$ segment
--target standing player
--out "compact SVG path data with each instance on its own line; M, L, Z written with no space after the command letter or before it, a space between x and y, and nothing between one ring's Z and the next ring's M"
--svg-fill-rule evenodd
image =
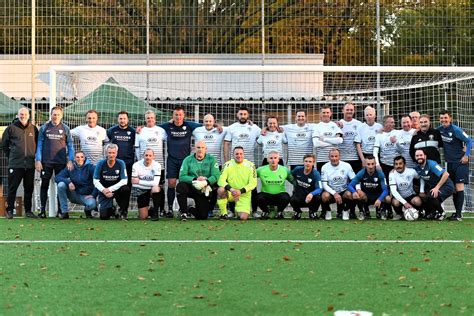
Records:
M337 126L337 124L331 121L332 111L329 106L323 106L320 112L320 116L321 122L315 125L313 131L313 144L316 149L317 165L317 170L321 171L322 166L327 162L328 162L329 152L333 149L337 148L339 144L343 142L342 134L342 130Z
M240 146L236 146L233 151L233 159L226 162L218 182L219 187L217 192L218 196L217 202L221 214L220 219L225 220L228 218L227 213L227 202L235 202L235 211L241 220L247 220L250 214L251 208L251 197L252 191L257 187L257 176L255 166L252 162L244 159L244 149Z
M353 200L356 200L359 206L359 219L363 220L366 218L370 218L369 205L374 205L376 212L377 218L386 219L384 214L387 207L391 202L386 182L386 179L382 171L376 168L375 157L366 156L366 165L364 169L360 170L348 186L348 190L352 193ZM360 189L356 187L360 184Z
M365 157L369 156L373 156L373 150L375 141L375 137L384 127L379 123L375 122L376 116L376 112L373 107L367 106L364 110L364 114L366 122L362 124L358 127L356 131L356 135L354 139L356 146L357 152L360 159L363 167L365 167Z
M303 159L304 167L299 166L292 170L292 174L295 180L293 194L290 199L290 203L294 211L293 219L297 220L301 219L301 207L309 207L309 219L317 220L317 211L321 203L321 198L322 186L320 173L314 168L315 160L315 156L312 154L306 154Z
M117 158L122 160L126 163L127 175L131 175L132 171L132 167L135 160L135 152L134 148L135 144L136 133L135 129L129 126L129 117L128 112L124 111L118 112L117 118L118 124L112 127L107 130L107 137L111 143L117 144L118 150ZM129 177L128 186L131 187L131 177Z
M263 158L262 166L269 164L267 159L268 155L272 150L278 152L280 159L278 162L280 165L284 165L283 144L288 142L287 141L285 134L278 131L278 120L276 116L268 116L267 119L266 129L267 128L265 135L260 135L257 140L257 143L263 146Z
M57 175L60 171L66 167L70 170L73 168L74 155L73 140L68 126L61 121L63 116L63 109L56 105L51 111L51 119L40 127L38 138L38 144L35 157L35 169L40 172L41 180L40 197L41 203L39 217L46 218L46 205L48 194L49 184L53 174Z
M222 165L222 144L224 139L225 133L225 127L223 132L219 132L218 128L214 126L216 125L215 120L212 114L208 114L204 116L203 122L203 126L194 129L193 134L196 143L201 140L205 143L207 148L206 153L214 157L216 160L220 168Z
M5 129L2 138L2 149L8 161L8 184L7 207L5 214L6 218L13 219L13 211L15 207L15 202L17 190L23 179L25 216L29 218L38 218L32 211L32 198L34 186L35 166L35 153L37 145L38 135L38 130L29 120L30 114L27 108L23 107L18 110L17 115L18 119Z
M313 134L313 124L308 124L306 121L306 112L302 110L297 110L296 115L296 124L291 124L282 126L286 137L288 142L288 159L287 164L290 168L292 170L299 166L304 166L300 163L304 160L305 155L313 153L312 132Z
M387 180L390 172L393 168L393 161L394 157L398 155L397 146L398 135L399 131L394 129L395 123L394 119L392 115L386 115L383 119L383 129L382 133L376 135L375 139L373 155L375 158L377 166L380 166Z
M412 128L416 129L414 130L419 130L420 128L420 118L421 114L419 112L415 111L414 111L409 114L409 115L412 121Z
M469 184L469 158L472 147L472 139L459 127L452 124L452 117L450 111L442 111L440 114L440 121L442 125L438 127L443 141L445 160L447 163L447 171L450 175L451 180L455 183L455 191L453 195L453 199L456 212L451 215L450 220L462 221L462 210L464 202L464 194L465 184Z
M97 125L98 119L98 115L96 110L93 109L86 112L86 120L87 124L79 126L71 130L71 136L76 137L80 140L80 147L86 156L87 160L94 165L96 165L98 161L103 159L103 145L109 142L109 140L105 129Z
M410 148L411 142L413 135L416 131L416 129L412 128L412 121L409 115L403 115L401 119L401 124L402 130L399 131L396 146L397 144L397 151L405 158L406 164L408 168L416 168L416 163L412 159L410 153Z
M118 146L115 144L108 144L106 147L106 158L98 162L95 169L93 183L99 192L98 199L100 219L107 220L116 213L113 206L113 199L115 199L119 206L119 212L121 220L127 220L130 193L130 189L127 185L128 180L127 177L125 163L121 160L116 158L118 150Z
M357 149L356 147L355 140L357 133L357 129L363 124L358 120L353 118L355 113L355 106L349 102L343 108L343 112L344 118L340 120L338 124L341 128L343 133L343 142L339 146L341 154L341 160L342 160L350 164L354 171L357 172L362 169L362 163L357 153Z
M331 212L328 205L332 203L337 203L337 217L345 220L349 220L349 210L353 203L352 198L352 194L347 190L348 184L355 176L351 166L347 163L340 160L340 153L338 149L332 149L329 153L330 162L326 163L322 168L321 179L324 191L322 194L322 200L323 212L326 220L331 220L332 218Z
M257 177L260 178L262 184L261 191L257 195L256 201L258 206L263 212L261 219L267 219L269 214L269 205L276 206L277 210L276 219L284 219L284 211L290 200L290 195L286 192L285 183L287 181L293 183L294 179L290 171L286 167L279 165L280 157L278 151L270 151L267 157L268 165L261 166L257 170Z
M159 214L158 209L162 203L161 199L164 199L164 195L159 193L163 190L160 187L160 179L162 171L160 163L154 160L154 151L149 148L144 150L143 158L132 165L131 181L133 186L137 193L137 203L139 214L139 218L143 220L147 219L150 215L151 221L157 221L159 218ZM153 202L153 208L149 208L150 198L152 198Z
M445 213L441 204L443 201L454 193L454 185L452 181L449 177L449 173L437 163L435 161L427 159L427 156L423 149L419 149L414 153L418 164L416 170L421 179L420 190L420 195L424 202L426 212L427 210L426 219L432 219L443 220L445 217Z
M418 196L417 196L413 185L413 181L419 178L418 173L414 169L407 167L405 157L401 156L394 157L394 170L390 171L389 178L390 191L393 197L392 202L396 214L400 215L403 214L402 207L409 208L414 207L421 211L422 199Z
M412 140L410 146L410 153L412 160L416 161L415 154L416 150L423 149L427 156L427 159L436 161L439 165L441 162L439 148L443 147L443 143L440 132L430 126L430 116L425 114L420 116L420 129L416 131L413 135Z

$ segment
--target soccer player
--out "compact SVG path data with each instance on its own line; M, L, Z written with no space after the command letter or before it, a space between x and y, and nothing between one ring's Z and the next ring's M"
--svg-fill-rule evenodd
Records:
M154 205L158 211L158 207L164 214L164 196L163 185L165 180L164 161L164 143L167 139L167 134L164 129L156 125L156 115L154 111L150 110L145 112L145 121L146 125L142 128L139 134L136 134L135 141L135 149L137 160L140 160L143 156L146 149L152 149L154 153L154 160L161 166L160 177L160 187L159 195L163 195L160 205ZM172 217L172 212L168 212L168 217Z
M227 213L227 202L235 202L235 211L241 220L247 220L250 214L251 208L251 197L252 191L257 187L257 176L255 166L252 162L244 159L244 150L242 146L238 146L233 149L233 159L226 162L224 165L221 176L219 177L218 184L219 187L217 192L218 196L217 203L221 213L220 219L225 220L228 218Z
M94 187L93 178L95 166L88 161L84 152L82 151L76 151L74 158L74 168L71 170L65 168L55 177L55 181L57 184L58 197L60 204L60 219L69 219L68 199L73 203L83 205L86 218L92 218L92 210L96 209L97 205L96 199L98 192Z
M159 213L158 209L162 203L164 195L160 186L160 178L162 174L162 169L160 163L154 160L154 151L150 148L144 150L143 159L142 159L134 163L132 167L131 180L133 188L134 188L137 194L137 203L140 219L146 220L149 216L153 222L159 220ZM153 208L149 208L150 200L150 196L153 201Z
M182 162L191 153L191 139L194 130L202 125L198 123L190 121L185 121L185 110L179 106L174 108L172 122L168 122L158 125L165 130L167 135L167 154L168 154L166 162L166 177L168 181L167 195L168 209L166 216L171 218L173 217L172 208L175 197L175 190Z
M296 115L296 124L291 124L282 126L288 143L288 158L287 164L290 168L290 170L294 170L297 166L304 166L300 163L303 161L306 154L313 154L312 132L313 134L313 124L308 124L306 120L306 112L303 110L297 110Z
M416 129L414 130L419 130L420 128L420 118L421 114L419 112L415 111L414 111L409 114L409 115L412 121L412 128Z
M412 128L412 118L408 115L403 115L401 119L401 125L402 129L398 133L397 141L396 146L397 144L397 151L405 158L406 164L408 168L416 168L416 163L412 159L410 153L410 148L411 142L413 135L416 131L416 129Z
M328 162L329 152L333 149L337 148L339 144L343 142L342 134L343 134L342 130L337 126L337 124L331 121L332 111L329 106L323 106L320 112L320 116L321 122L315 125L313 131L313 144L316 149L317 165L317 170L320 171L323 165Z
M128 112L124 111L120 111L117 115L117 120L118 124L111 127L107 130L107 136L110 142L118 145L118 151L117 158L122 160L126 163L127 175L131 175L133 163L135 162L135 148L134 150L135 143L136 133L135 129L129 126L129 117ZM128 186L131 187L131 177L128 177Z
M299 166L295 168L291 172L294 178L294 189L293 194L290 199L290 204L294 211L293 219L297 220L301 219L302 207L309 207L309 219L317 220L317 211L321 203L321 198L322 186L320 173L314 168L316 157L312 154L306 154L303 159L303 166Z
M262 186L260 191L257 195L256 201L258 206L263 212L261 219L267 219L269 214L269 205L276 206L277 210L276 219L284 219L284 211L290 200L290 195L286 192L285 183L286 181L293 183L294 179L290 171L286 167L279 165L280 157L278 151L270 151L267 157L268 165L261 166L257 170L257 177L260 178Z
M116 213L113 206L113 199L115 199L119 207L119 215L122 220L127 220L130 193L130 189L127 185L128 179L125 163L121 160L116 158L118 150L118 146L115 144L108 144L106 147L106 158L98 162L95 169L93 183L99 192L98 199L100 219L107 220Z
M343 133L343 142L339 145L339 149L341 153L341 160L342 160L350 164L355 173L362 169L362 163L358 155L355 141L357 130L362 124L358 119L354 119L355 109L355 105L349 102L344 105L343 110L343 118L338 123Z
M351 181L347 188L352 194L353 200L357 201L359 208L359 219L363 220L370 217L369 205L374 205L376 212L378 218L380 213L380 217L385 220L384 210L386 210L391 201L384 174L381 170L376 168L375 158L370 156L365 157L366 166L356 174L355 178Z
M416 170L421 179L420 190L420 196L423 200L426 212L426 219L433 219L442 220L446 217L441 203L454 193L454 185L449 176L449 173L436 162L427 158L427 155L423 149L419 149L414 153L418 163Z
M267 159L268 155L272 150L278 152L280 159L278 163L281 165L284 165L283 144L287 142L286 135L278 131L279 126L278 124L278 120L276 116L268 116L267 118L266 131L265 135L260 135L257 140L258 144L262 145L263 157L266 157L263 159L262 166L269 164Z
M17 115L18 120L16 120L4 130L2 138L2 149L8 161L8 181L7 208L5 214L6 218L13 219L13 211L15 207L15 201L17 190L23 179L24 197L24 202L25 216L29 218L37 218L37 215L32 212L32 198L34 186L35 166L35 155L38 137L38 130L29 120L30 116L29 111L25 106L18 110Z
M195 139L196 143L201 140L205 142L207 148L206 153L214 157L221 168L222 164L222 144L224 139L226 128L223 128L223 132L219 132L219 129L215 125L215 120L212 114L206 114L203 119L203 126L196 128L193 132L193 136Z
M80 140L80 147L86 156L87 160L94 165L96 165L98 161L103 159L103 145L109 142L109 138L107 137L107 133L105 129L97 125L98 119L98 115L96 110L93 109L86 112L86 125L82 125L75 128L71 130L71 136L76 137Z
M323 212L320 216L324 215L326 220L332 220L332 215L328 205L335 202L337 205L337 217L345 220L349 220L349 210L353 204L351 192L347 188L349 182L356 177L355 176L354 172L349 164L340 160L340 153L338 149L332 149L329 153L330 162L323 165L321 175L322 184L324 191L322 194L322 206Z
M409 208L413 207L417 209L421 212L422 200L416 193L413 184L414 180L419 178L418 174L415 169L408 167L405 157L401 156L394 157L394 168L389 175L389 179L390 191L393 197L392 203L398 218L402 216L402 207Z
M46 204L48 196L49 183L54 173L56 175L66 167L70 170L73 168L74 154L73 140L68 126L62 122L63 113L63 109L58 106L52 107L50 120L40 127L38 138L38 143L35 158L35 169L40 172L41 179L40 198L41 203L39 217L46 218Z
M452 117L450 111L442 111L440 114L440 121L442 125L437 128L440 132L443 142L445 156L445 160L447 163L447 171L450 175L451 180L455 183L455 191L453 195L453 199L456 212L451 215L450 220L462 221L462 210L464 202L464 194L465 184L469 184L469 158L472 147L472 139L459 127L452 124Z
M427 159L436 161L439 165L441 162L439 148L443 146L443 143L440 132L430 126L430 116L425 114L420 116L420 129L416 131L413 135L412 140L410 146L410 153L412 160L416 161L415 154L416 150L423 149L427 156Z
M216 189L216 184L220 175L219 167L215 157L207 153L207 147L205 141L201 140L195 144L195 153L190 155L184 159L180 171L179 178L179 182L176 189L177 199L180 209L180 217L181 221L187 221L189 211L197 220L205 220L208 216L208 212L214 208L216 199L213 197L217 194ZM194 199L196 206L194 210L188 209L187 202L188 197Z
M375 137L384 127L379 123L375 122L376 116L376 112L373 107L367 106L364 110L364 114L366 122L359 126L356 131L356 135L354 139L356 146L357 152L362 164L362 167L365 167L365 157L369 156L373 156L373 150L375 141Z
M399 131L394 129L395 123L394 119L392 115L386 115L383 119L383 129L382 133L377 134L375 138L374 148L373 155L376 161L376 165L381 167L386 179L388 179L389 174L393 167L393 161L394 157L398 155L397 143L399 136L398 137Z

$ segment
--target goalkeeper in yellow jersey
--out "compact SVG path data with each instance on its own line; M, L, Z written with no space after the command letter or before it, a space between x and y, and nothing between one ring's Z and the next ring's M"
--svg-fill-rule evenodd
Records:
M221 214L220 219L225 220L228 218L227 213L227 202L235 202L235 211L241 220L247 220L251 211L251 191L257 187L257 177L255 165L244 158L244 151L242 146L236 146L233 151L233 158L225 163L220 177L218 181L218 198L217 202Z

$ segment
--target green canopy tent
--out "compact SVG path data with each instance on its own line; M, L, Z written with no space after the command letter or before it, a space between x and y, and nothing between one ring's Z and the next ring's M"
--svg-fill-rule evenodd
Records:
M13 100L6 95L4 93L0 92L0 125L9 125L13 120L16 116L19 109L20 108L22 107L20 103L14 100Z
M101 85L89 94L64 109L64 121L68 123L71 127L84 124L86 112L91 109L95 109L98 113L99 117L99 124L105 128L109 127L117 123L117 113L121 111L127 111L129 114L129 124L132 126L143 125L144 121L144 115L147 110L153 110L156 114L157 118L157 122L162 122L170 119L171 113L164 112L150 106L143 100L139 98L123 87L115 80L111 77L105 83Z

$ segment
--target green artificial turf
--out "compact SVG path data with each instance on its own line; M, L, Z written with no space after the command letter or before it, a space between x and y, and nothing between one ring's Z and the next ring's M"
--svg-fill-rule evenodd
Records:
M0 244L0 315L7 315L155 315L160 314L195 315L199 314L226 315L307 315L332 314L338 310L366 310L378 315L473 315L474 273L473 268L474 254L472 242L452 243L403 243L404 240L472 240L474 220L455 222L331 221L251 221L244 223L237 221L189 221L163 220L159 222L79 220L49 220L0 220L0 239L6 240L300 240L400 240L400 243L174 243L21 243Z

